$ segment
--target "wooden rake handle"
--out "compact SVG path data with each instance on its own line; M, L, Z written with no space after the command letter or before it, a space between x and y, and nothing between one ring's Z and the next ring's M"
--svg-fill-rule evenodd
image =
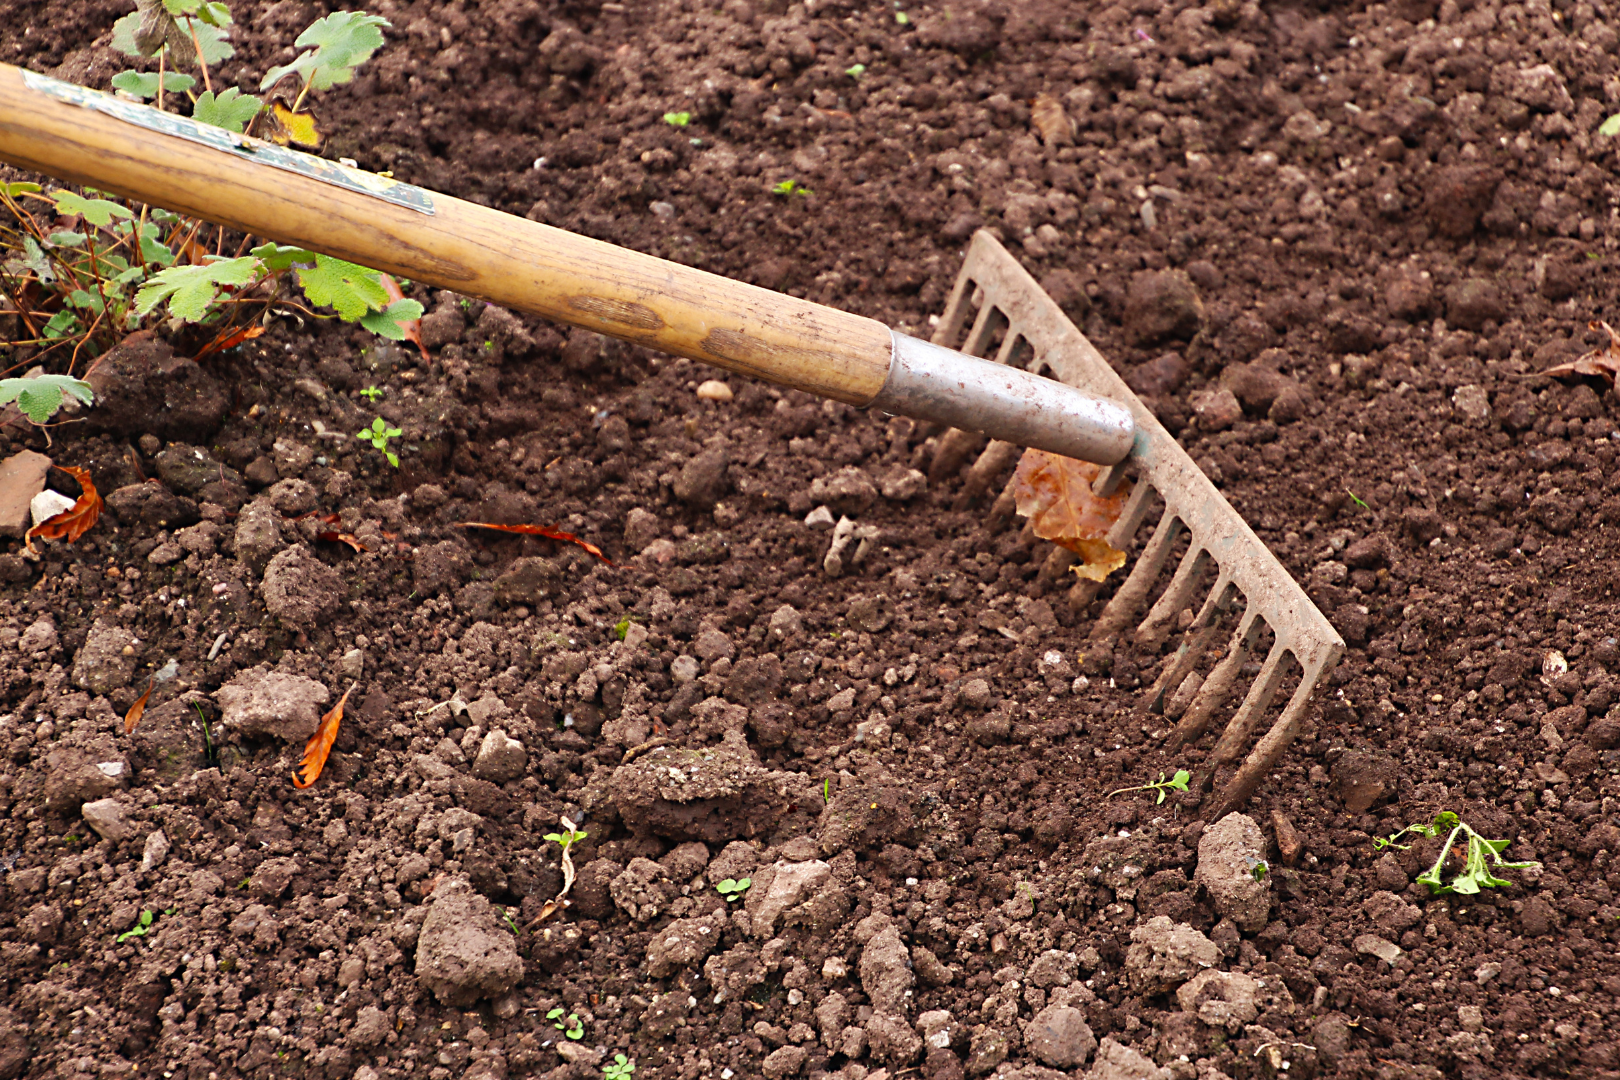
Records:
M1135 432L1128 412L1084 396L1058 383L958 354L942 385L931 348L872 320L660 259L330 162L0 63L0 161L457 292L839 401L1015 436L1012 440L1112 465L1128 453ZM916 358L909 375L884 392L900 352ZM1001 388L986 401L976 384L984 373L971 365L984 365Z

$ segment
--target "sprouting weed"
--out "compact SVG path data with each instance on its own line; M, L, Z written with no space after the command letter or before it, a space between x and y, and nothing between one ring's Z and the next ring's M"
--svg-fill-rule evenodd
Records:
M401 429L390 426L379 416L372 423L370 427L357 433L356 438L362 441L370 442L373 447L382 453L392 466L397 468L399 464L398 456L388 449L389 440L403 435Z
M739 901L751 886L751 878L735 879L727 878L718 883L716 887L718 893L729 903Z
M1149 791L1157 793L1156 804L1162 804L1165 800L1168 790L1187 792L1191 774L1186 770L1177 770L1173 777L1167 780L1162 770L1158 782L1150 781L1142 785L1123 788L1107 793L1109 798L1119 794L1140 791Z

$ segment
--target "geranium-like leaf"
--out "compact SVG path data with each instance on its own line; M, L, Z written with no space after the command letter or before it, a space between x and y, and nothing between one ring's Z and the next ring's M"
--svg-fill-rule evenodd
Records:
M132 213L125 207L115 202L98 199L88 199L68 191L53 192L52 197L59 212L65 215L76 215L84 217L90 224L100 227L107 226L114 217L125 218L132 217Z
M415 300L403 299L395 301L379 311L370 311L359 320L363 327L389 340L406 340L408 323L421 318L424 308Z
M263 106L261 100L255 96L242 94L238 88L231 87L218 92L206 91L198 97L193 110L193 119L199 122L213 125L240 134Z
M296 39L294 46L311 50L288 64L272 68L260 83L263 91L290 74L297 75L312 89L319 91L352 81L356 67L368 59L384 42L381 27L392 25L384 18L363 13L339 11L317 20Z
M141 314L148 314L167 298L170 313L186 322L202 321L218 297L222 287L246 284L261 272L264 264L252 255L200 265L172 266L158 272L136 293L135 304Z
M251 249L250 253L261 260L267 269L276 272L283 272L290 269L296 264L310 264L315 262L316 257L314 253L301 248L282 246L273 242L269 242Z
M389 303L387 291L380 282L378 272L322 254L315 254L315 268L297 270L298 279L312 305L332 307L345 322L357 322L373 308L381 309Z
M94 404L94 393L89 384L66 375L45 374L26 378L0 379L0 404L16 401L20 409L36 424L44 424L59 409L67 392L85 404Z

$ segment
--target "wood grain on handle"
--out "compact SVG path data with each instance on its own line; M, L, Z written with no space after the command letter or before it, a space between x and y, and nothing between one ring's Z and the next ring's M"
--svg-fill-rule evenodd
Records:
M443 195L432 194L433 214L425 214L355 190L255 162L245 155L152 130L26 87L21 69L0 64L0 161L384 271L851 404L866 405L885 384L891 353L891 331L880 322L714 275Z

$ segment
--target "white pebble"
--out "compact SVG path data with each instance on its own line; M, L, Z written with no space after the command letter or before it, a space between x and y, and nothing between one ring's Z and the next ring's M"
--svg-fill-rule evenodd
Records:
M733 400L734 395L728 384L720 380L707 380L698 385L696 393L699 399L720 402L729 402Z

